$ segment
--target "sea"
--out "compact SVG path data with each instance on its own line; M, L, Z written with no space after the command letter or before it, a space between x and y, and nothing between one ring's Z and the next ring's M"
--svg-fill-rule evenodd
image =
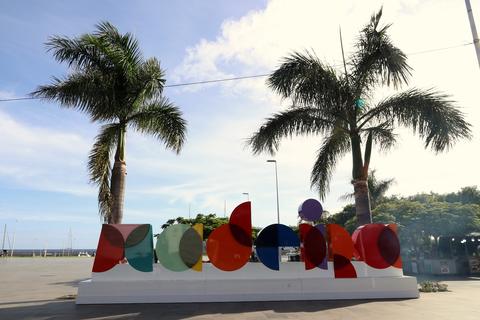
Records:
M28 257L59 257L66 256L64 257L71 256L94 256L96 249L14 249L13 253L9 250L4 250L3 255L0 251L0 256Z

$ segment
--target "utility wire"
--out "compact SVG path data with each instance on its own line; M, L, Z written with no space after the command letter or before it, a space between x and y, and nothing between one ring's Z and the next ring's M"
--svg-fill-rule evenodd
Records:
M259 75L242 76L227 78L216 79L200 81L174 84L164 86L165 88L170 87L177 87L197 85L213 83L232 81L248 79L266 77L271 74L257 74ZM428 53L441 51L472 45L474 42L470 42L452 46L438 48L427 50L408 53L407 56L418 55ZM27 100L41 99L36 97L19 97L17 98L12 98L0 99L0 102L7 102Z
M271 75L269 74L257 74L259 75L243 76L228 78L218 79L201 81L184 83L174 84L170 85L166 85L163 87L173 87L188 86L193 85L204 84L220 82L230 81L247 79L265 77Z
M466 46L471 45L474 43L472 42L468 42L466 43L460 44L458 45L445 47L433 49L421 51L414 52L412 53L408 53L407 56L417 55L422 54L433 52L442 51L457 48Z
M36 97L20 97L18 98L14 98L0 99L0 102L8 102L12 101L27 100L40 99Z

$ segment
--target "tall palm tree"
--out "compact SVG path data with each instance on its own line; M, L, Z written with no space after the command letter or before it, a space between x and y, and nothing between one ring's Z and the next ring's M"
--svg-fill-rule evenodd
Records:
M352 182L354 189L356 213L360 224L371 223L371 212L367 181L372 148L375 144L382 149L388 149L396 143L395 126L408 126L423 139L426 147L430 147L436 152L447 150L459 139L470 137L470 126L464 119L463 115L444 94L431 90L423 90L414 88L395 94L376 103L373 99L374 89L382 85L397 87L407 84L411 71L405 54L393 44L387 32L390 25L380 26L381 8L361 31L356 44L354 53L348 59L343 72L339 72L331 66L324 64L312 53L294 53L284 59L280 67L269 76L267 82L270 87L284 98L291 99L293 105L286 110L272 115L248 141L254 153L267 152L273 154L278 150L281 138L296 135L319 134L324 136L323 142L318 151L317 158L311 173L311 184L318 189L321 199L328 192L330 178L337 162L349 151L352 155Z
M70 68L70 72L63 78L54 77L51 84L38 87L33 96L59 102L63 107L72 108L88 114L92 121L102 123L101 128L89 156L88 167L91 182L98 184L98 193L99 213L107 223L121 223L123 215L126 173L125 150L126 129L130 128L142 133L152 135L164 143L166 147L178 153L186 140L186 123L180 110L162 95L165 79L159 61L155 58L144 59L141 54L138 42L130 33L122 34L111 23L103 22L96 26L96 32L73 38L54 36L46 43L48 50L53 52L54 58L61 63L65 62Z

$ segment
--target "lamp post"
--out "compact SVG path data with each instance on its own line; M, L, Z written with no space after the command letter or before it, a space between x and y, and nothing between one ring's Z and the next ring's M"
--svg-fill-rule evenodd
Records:
M248 202L249 200L249 193L248 192L244 192L241 194L246 195L247 199Z
M459 242L464 245L465 255L467 262L468 271L469 273L471 269L469 255L467 245L467 240L465 239L463 239Z
M277 223L280 224L279 204L279 200L278 183L278 176L277 165L277 161L275 160L267 160L267 162L276 164L275 165L275 171L276 185L276 189L277 207Z
M470 0L465 0L466 7L470 25L473 39L473 43L475 47L477 58L480 67L480 43L477 32L473 14L470 2Z
M463 239L459 242L464 245L464 249L466 258L468 259L468 255L469 257L468 253L467 244L466 245L467 240L465 239Z

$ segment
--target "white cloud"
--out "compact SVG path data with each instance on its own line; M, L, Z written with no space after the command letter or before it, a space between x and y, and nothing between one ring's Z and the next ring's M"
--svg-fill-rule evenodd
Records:
M5 90L0 90L0 99L10 99L17 98L14 92L13 91Z
M14 183L20 186L45 191L64 192L79 195L92 194L92 189L86 184L87 180L85 175L84 158L88 153L89 143L82 137L73 133L66 133L39 127L35 127L24 124L16 120L7 113L0 111L0 158L0 175Z

